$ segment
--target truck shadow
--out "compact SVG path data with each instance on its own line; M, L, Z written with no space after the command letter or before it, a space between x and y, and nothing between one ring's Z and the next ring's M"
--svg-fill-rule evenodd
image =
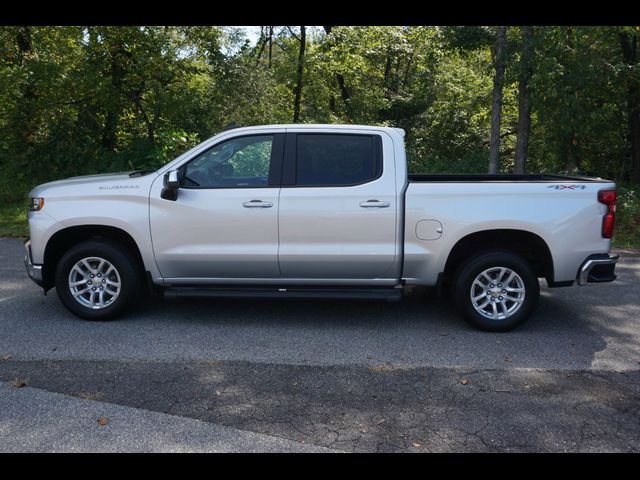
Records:
M157 321L183 324L209 332L214 335L235 330L247 332L242 341L248 357L252 351L278 350L277 356L286 362L287 345L301 345L309 350L305 362L332 363L332 358L340 361L366 363L378 362L405 365L430 365L508 368L558 368L583 369L608 367L625 369L630 360L637 357L637 320L640 316L638 297L640 282L640 269L636 262L622 261L618 270L619 280L612 284L581 288L549 289L542 283L540 305L530 320L515 331L504 334L487 333L474 330L461 319L447 297L438 298L433 291L417 290L409 293L401 303L356 301L302 300L235 300L187 299L146 302L124 320L134 322L139 315L149 314ZM613 349L611 355L598 358L611 345Z
M374 301L286 300L217 300L211 299L145 300L116 322L86 322L78 320L66 311L53 291L46 297L21 274L12 273L0 281L1 298L0 307L0 348L18 357L21 351L54 352L51 357L69 355L76 357L88 348L94 357L213 359L301 364L347 365L456 366L474 368L556 368L579 369L604 368L623 370L638 366L638 336L640 317L640 256L623 256L618 268L619 280L611 284L583 288L549 289L543 285L539 307L530 320L515 331L503 334L481 332L473 329L462 320L447 298L437 298L433 292L416 290L399 303Z

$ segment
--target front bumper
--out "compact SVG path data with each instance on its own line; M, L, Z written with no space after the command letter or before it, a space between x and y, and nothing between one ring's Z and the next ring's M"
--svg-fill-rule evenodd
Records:
M615 266L619 257L618 255L600 254L592 255L586 259L578 270L577 281L578 285L586 285L592 283L602 283L614 281L617 277L615 274Z
M25 241L24 248L25 249L24 256L24 261L28 276L38 285L42 287L43 285L43 280L42 265L37 265L33 264L31 252L31 242L29 239Z

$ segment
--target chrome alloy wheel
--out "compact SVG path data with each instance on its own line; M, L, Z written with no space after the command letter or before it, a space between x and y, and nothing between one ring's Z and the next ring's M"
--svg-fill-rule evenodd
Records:
M74 265L70 272L68 279L68 285L71 293L74 299L83 306L95 310L106 308L114 302L120 293L121 287L121 279L119 274L115 267L105 259L98 257L88 257L80 260Z
M471 286L470 292L470 296L474 309L486 318L498 320L505 319L515 314L521 307L524 301L525 295L525 287L522 278L514 271L505 267L492 267L483 271L476 277Z

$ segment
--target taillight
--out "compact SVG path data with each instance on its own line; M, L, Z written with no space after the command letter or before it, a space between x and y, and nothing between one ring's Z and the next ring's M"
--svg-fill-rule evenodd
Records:
M617 192L614 190L602 190L598 192L598 201L606 205L607 207L607 212L603 218L602 229L602 238L612 238L614 229L615 219L615 205L617 198Z

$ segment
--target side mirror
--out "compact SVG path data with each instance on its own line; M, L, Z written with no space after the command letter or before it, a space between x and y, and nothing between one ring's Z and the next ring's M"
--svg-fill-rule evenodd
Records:
M173 170L165 174L164 181L164 187L161 192L161 198L173 201L175 201L177 198L180 185L179 179L178 170Z

